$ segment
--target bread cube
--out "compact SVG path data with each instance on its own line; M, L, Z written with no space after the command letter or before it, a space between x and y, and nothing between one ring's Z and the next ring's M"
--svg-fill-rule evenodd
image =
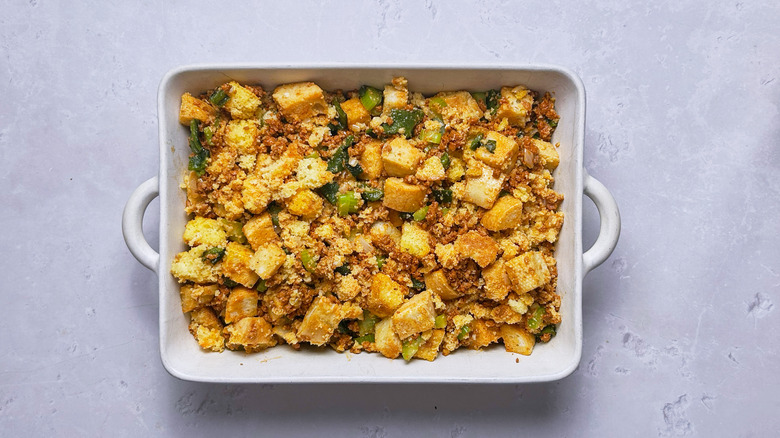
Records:
M310 220L319 215L323 206L323 202L322 198L312 191L307 189L308 190L301 190L288 200L286 204L288 211L292 214L303 217L303 219Z
M238 286L233 288L228 297L225 309L224 318L225 322L229 324L240 320L243 318L256 316L258 311L258 304L259 296L256 290Z
M418 165L425 154L421 151L410 144L405 138L398 136L383 146L381 151L384 170L390 176L401 177L415 173Z
M355 97L340 104L342 109L347 115L349 129L356 132L361 130L361 124L363 129L367 126L371 119L371 116L357 97Z
M226 126L223 139L229 147L238 151L240 155L248 155L246 154L256 155L257 151L256 141L258 134L257 124L251 120L230 120Z
M481 219L482 226L491 231L499 231L513 228L519 225L522 219L523 207L523 202L512 196L503 196L497 200L492 208L486 212Z
M386 178L384 186L384 192L383 205L388 208L402 212L414 212L424 205L426 195L426 191L425 187L418 185L405 183L401 178Z
M209 245L199 245L187 251L177 254L174 259L171 266L171 274L175 276L180 283L191 282L201 284L215 283L218 281L222 271L222 263L213 264L209 261L202 259L203 252L211 248Z
M446 174L440 158L434 156L426 159L421 167L416 171L416 177L421 180L428 181L440 181L445 179Z
M484 296L489 299L495 301L502 301L507 295L511 288L510 280L505 270L503 259L499 259L483 270L482 275L485 283L484 290Z
M495 151L491 152L486 147L481 147L477 149L475 154L476 158L496 169L507 171L513 168L516 162L519 150L519 145L514 139L507 137L494 131L488 131L485 137L487 141L496 141Z
M446 105L444 107L438 108L445 122L456 127L461 124L470 124L478 120L483 114L477 102L469 92L465 91L459 91L457 92L446 92L438 93L435 97L443 99Z
M352 275L348 275L346 276L342 276L339 282L336 290L336 294L340 301L348 301L354 299L360 292L362 288L360 284L356 278Z
M501 337L499 327L492 321L488 321L481 319L476 319L470 323L470 330L467 345L470 349L479 349L487 346L497 341Z
M261 317L245 317L234 324L230 325L225 328L225 333L229 335L227 343L228 348L234 350L242 348L247 352L256 352L273 346L277 344L271 324Z
M359 161L363 169L365 178L370 180L372 179L376 179L382 176L383 169L383 165L381 153L382 147L382 143L377 140L371 140L365 144L364 148Z
M303 188L312 189L318 188L332 181L335 177L335 175L327 170L327 163L319 158L305 158L298 161L296 172L296 178Z
M202 217L197 217L187 223L183 235L184 241L191 247L202 245L206 245L210 247L224 247L227 242L227 237L224 228L220 222L214 219L210 219Z
M560 161L560 157L556 147L552 143L538 139L532 139L534 145L538 148L540 161L544 167L551 171L558 167Z
M407 105L409 98L409 93L407 87L407 80L402 77L397 77L392 80L392 84L384 86L383 97L383 108L382 115L388 115L391 109L403 109Z
M444 274L442 269L425 274L424 276L426 287L438 295L443 300L452 300L462 295L452 287Z
M373 278L367 299L367 309L372 313L380 317L386 317L390 315L403 304L404 296L406 291L404 287L393 280L388 275L381 273L376 273Z
M276 234L270 214L266 212L261 215L253 217L247 221L243 228L243 232L252 249L255 251L260 247L267 243L273 242L279 239L277 234Z
M514 325L504 324L499 329L506 351L527 356L532 353L535 343L535 336L529 333L520 326L522 325Z
M260 173L252 173L245 178L241 192L243 205L246 210L254 214L259 214L263 212L271 201L271 191L268 185L267 179Z
M247 287L253 287L258 280L258 276L251 268L251 258L253 254L252 250L248 247L235 242L229 242L226 251L224 258L222 262L224 275L233 281Z
M224 339L222 336L223 325L212 309L206 307L202 307L193 310L190 315L190 323L188 328L190 332L194 337L202 349L220 352L224 350Z
M384 356L391 359L398 357L402 350L402 342L396 333L393 328L393 322L392 318L385 318L375 324L375 348Z
M452 243L444 245L438 243L434 250L438 261L442 266L448 269L454 268L461 260L460 255Z
M430 240L428 232L423 229L416 224L415 223L405 222L402 227L402 233L400 241L400 248L403 250L416 257L421 258L425 256L431 252Z
M465 174L466 169L464 161L460 159L455 157L451 157L451 162L449 167L446 172L447 179L452 182L456 182L461 180Z
M481 170L480 176L476 177L467 177L463 200L474 204L486 209L490 209L500 193L502 185L506 177L503 173L497 172L493 172L492 168L483 164Z
M328 342L334 331L342 319L341 314L341 307L332 297L318 296L314 300L308 310L297 332L297 336L300 340L309 342L314 345L322 345Z
M513 288L518 294L523 294L546 284L551 280L551 276L543 255L540 251L529 251L521 254L510 260L505 263L505 270L510 279Z
M229 98L223 107L229 111L233 119L253 119L257 117L257 113L261 103L260 98L255 95L250 89L244 87L233 81L229 83L229 89L227 93Z
M180 287L181 306L183 313L187 313L197 308L210 305L216 294L218 289L216 284L207 285L189 284L185 284Z
M211 123L216 113L216 109L207 102L194 97L190 93L186 93L182 96L182 100L179 113L179 122L185 126L189 126L192 120L198 120L205 123Z
M471 257L480 267L484 268L496 259L498 252L498 245L491 237L482 235L478 232L473 230L459 236L455 243L455 248L462 258Z
M393 325L395 331L399 338L403 340L413 335L433 328L435 323L436 316L433 301L432 293L429 289L414 296L398 308L392 315Z
M441 329L436 329L431 332L431 336L419 348L414 357L423 359L429 361L433 361L438 355L439 349L445 334L445 330Z
M265 280L270 279L284 263L286 259L286 254L282 248L277 243L266 243L258 248L249 261L249 265L254 272L261 278Z
M525 125L528 121L531 113L533 102L533 96L526 87L518 86L513 88L507 87L502 87L500 91L501 97L500 104L496 112L495 116L497 120L506 118L510 124L521 126Z
M389 222L385 222L377 222L373 224L369 232L369 234L374 242L377 242L385 237L388 237L394 241L395 243L400 245L401 236L401 232L394 226Z
M323 90L313 82L303 82L281 85L274 90L272 97L277 104L282 115L288 120L292 122L301 122L314 116L327 113L327 104L324 99Z

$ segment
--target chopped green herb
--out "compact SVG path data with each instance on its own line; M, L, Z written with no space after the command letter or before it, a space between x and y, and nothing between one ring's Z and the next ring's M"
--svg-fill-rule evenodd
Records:
M385 123L382 124L385 135L390 135L399 134L402 130L407 139L412 136L415 126L423 120L424 114L422 110L418 109L411 110L397 109L391 109L389 115L393 122L392 126Z
M256 285L255 287L258 292L265 292L268 288L264 279L260 279Z
M413 213L405 212L401 212L400 211L399 216L403 221L412 221L413 219Z
M552 119L548 119L548 125L552 128L556 128L558 124L558 120Z
M236 282L227 277L223 277L222 279L225 286L231 288L235 287L239 285L240 284Z
M210 95L209 100L212 104L218 107L221 107L228 101L229 97L227 93L219 87Z
M348 121L347 116L343 109L338 101L334 100L333 102L337 115L337 123L328 125L333 135L338 131L347 129L347 125Z
M451 189L436 189L432 191L433 198L440 204L448 204L452 202L453 198L453 193Z
M309 253L308 249L303 249L300 255L302 264L305 269L309 272L313 272L316 267L317 263L314 257Z
M375 342L375 337L374 333L370 333L370 334L365 335L354 338L354 342L358 344L361 344L365 342L369 342L371 343Z
M354 191L349 191L344 193L337 196L336 203L337 210L339 215L344 217L351 213L356 213L358 210L359 197L355 193Z
M420 133L419 138L423 141L434 144L440 144L443 133L441 129L423 129Z
M210 154L208 149L203 148L199 138L199 120L193 119L190 124L189 146L193 154L189 159L188 169L195 172L199 176L205 172Z
M345 276L350 274L351 272L351 268L349 264L345 262L345 264L339 267L335 268L335 272Z
M376 88L364 85L360 87L358 92L359 98L362 104L366 110L370 112L376 108L381 103L383 99L383 95L382 91Z
M380 272L382 268L386 262L387 257L382 255L377 255L376 257L377 263L377 267Z
M354 337L357 333L350 329L349 326L349 322L351 321L346 320L342 320L339 324L337 328L339 332L340 333L349 335L350 337Z
M429 208L427 205L422 207L413 213L413 219L418 222L423 221L427 215Z
M471 150L475 150L480 146L484 136L482 133L478 133L471 141L470 140L469 147Z
M458 335L457 336L458 340L464 340L468 335L470 331L470 327L467 325L463 325L465 326L462 326Z
M494 110L498 108L499 104L500 97L500 93L496 90L488 90L486 93L485 101L487 109Z
M213 247L206 250L202 253L201 257L205 263L205 261L209 261L213 265L217 263L224 257L225 253L225 249L218 247Z
M282 206L281 206L275 202L271 202L267 207L267 209L271 217L274 227L278 227L280 226L278 218L278 213L282 210Z
M435 321L434 328L438 329L442 329L446 327L447 323L447 318L445 314L441 314L436 316Z
M383 190L378 188L365 188L361 194L363 199L368 202L375 202L380 200L383 198L384 194Z
M204 139L207 144L211 146L213 146L213 144L212 140L214 132L211 126L206 126L203 131L204 135Z
M242 244L247 243L247 239L243 232L243 225L241 222L233 221L228 220L220 217L219 221L223 228L226 233L228 239Z
M363 169L359 162L354 165L354 166L346 162L345 165L346 168L352 176L356 179L358 179L361 174L363 173Z
M444 152L440 158L442 165L446 171L449 167L451 163L451 159L448 153Z
M485 102L486 97L486 93L484 92L472 92L471 94L474 99L478 101Z
M340 146L335 151L328 162L327 166L327 170L332 173L338 173L344 170L346 162L349 158L348 149L354 142L354 135L348 135Z
M424 281L419 280L415 277L411 276L412 287L414 290L421 291L425 290L426 285Z
M375 324L380 321L380 319L367 310L363 310L363 319L358 321L359 329L359 333L361 336L369 334L373 334L375 328Z
M491 153L494 153L496 149L497 144L495 140L488 140L484 145L487 150Z
M543 318L546 312L545 307L539 306L533 310L531 315L527 321L527 328L530 330L535 330L539 328L541 324Z
M336 200L337 194L339 190L339 184L334 181L326 184L316 189L317 193L324 197L329 203L336 205Z
M407 362L410 361L417 352L422 344L423 340L421 336L419 336L413 339L405 340L402 345L402 356Z

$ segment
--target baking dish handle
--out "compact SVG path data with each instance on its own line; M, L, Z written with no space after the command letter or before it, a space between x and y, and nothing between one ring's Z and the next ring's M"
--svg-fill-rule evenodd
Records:
M593 201L598 210L600 218L600 231L597 239L590 249L583 254L583 276L601 264L611 255L617 244L621 228L621 224L620 215L617 204L614 198L605 186L599 181L591 176L585 171L584 174L584 194Z
M159 255L148 243L143 233L143 219L145 211L151 201L159 195L159 178L156 176L141 184L131 195L124 209L122 220L122 230L125 241L130 251L137 260L144 266L156 273L159 261Z

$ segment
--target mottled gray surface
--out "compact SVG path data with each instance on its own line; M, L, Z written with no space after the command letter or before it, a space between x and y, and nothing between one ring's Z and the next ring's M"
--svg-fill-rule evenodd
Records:
M0 249L3 345L0 359L0 435L148 435L296 435L316 431L325 436L449 436L520 435L530 431L552 436L776 436L780 431L780 334L780 201L780 9L776 0L744 1L577 2L574 7L560 1L492 2L276 2L261 6L223 6L182 2L97 2L91 6L41 0L0 2L0 182ZM582 364L573 375L557 383L516 386L230 386L187 383L169 377L159 361L156 276L135 262L121 239L120 218L124 202L136 186L157 172L156 90L163 73L183 63L240 62L554 63L572 68L581 76L588 93L586 168L610 188L623 212L623 236L613 256L584 281L584 347ZM586 200L585 243L593 242L599 225L595 208ZM146 221L147 237L157 244L155 201Z

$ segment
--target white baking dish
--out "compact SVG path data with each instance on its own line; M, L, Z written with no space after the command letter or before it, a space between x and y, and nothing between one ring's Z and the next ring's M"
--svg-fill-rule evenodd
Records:
M145 266L159 274L160 345L163 364L171 374L182 379L195 381L245 383L278 382L446 382L514 383L549 381L563 378L575 370L581 358L582 334L581 288L583 276L604 261L615 247L620 232L620 220L616 203L605 187L586 173L583 167L583 146L585 115L585 93L580 79L568 69L546 66L455 67L445 66L382 66L360 67L330 65L310 66L190 66L172 70L162 80L158 94L160 165L159 174L138 187L127 202L123 217L123 233L130 251ZM558 291L562 298L561 312L563 319L556 337L548 344L538 345L530 357L507 353L501 345L482 351L459 350L446 357L441 356L433 362L389 360L377 354L340 354L332 350L303 348L298 352L284 345L250 355L239 352L208 353L201 351L187 329L188 317L181 312L178 284L169 272L173 255L186 249L181 237L187 219L183 211L186 196L179 186L186 168L188 155L187 129L179 124L177 118L181 95L185 92L199 93L230 80L261 85L268 90L279 84L307 80L314 81L325 89L354 89L363 84L383 85L399 74L406 77L412 90L428 93L445 90L464 90L480 91L505 85L523 84L534 90L552 92L561 118L553 140L560 143L561 164L555 172L555 189L566 196L562 206L565 218L556 252L559 274ZM582 194L592 199L600 213L602 230L592 249L582 254ZM159 254L150 247L142 233L142 219L149 202L160 195L160 243Z

